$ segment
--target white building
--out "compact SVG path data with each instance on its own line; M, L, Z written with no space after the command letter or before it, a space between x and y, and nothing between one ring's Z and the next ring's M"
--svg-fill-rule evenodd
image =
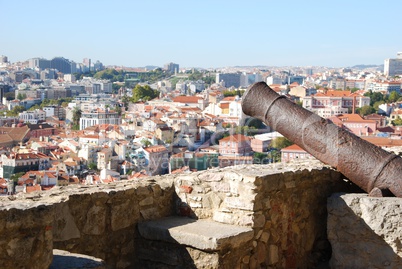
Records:
M397 58L395 59L385 59L384 62L384 74L387 76L391 76L402 75L402 52L398 52L397 54Z
M94 110L82 112L80 120L80 130L86 129L88 127L101 124L109 124L120 125L121 123L121 119L117 112L108 109L104 110L100 109L95 109L97 110Z
M46 117L46 112L42 110L38 109L33 110L35 111L26 111L19 113L19 119L26 123L36 124L42 121L45 121Z
M389 93L393 91L395 91L399 93L401 92L401 85L402 85L401 81L372 81L368 82L366 87L366 91L379 92L384 92Z
M282 78L281 78L277 76L269 76L271 77L267 77L266 81L267 85L280 84L282 84L283 81Z

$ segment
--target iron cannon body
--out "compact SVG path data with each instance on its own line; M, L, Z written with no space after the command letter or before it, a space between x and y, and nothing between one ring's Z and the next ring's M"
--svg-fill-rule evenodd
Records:
M402 158L397 155L390 153L371 143L366 141L302 107L294 103L285 97L278 94L274 91L264 82L259 82L250 86L242 97L242 109L245 114L261 120L322 162L333 167L339 171L359 187L373 196L379 196L386 195L391 193L398 197L402 197Z

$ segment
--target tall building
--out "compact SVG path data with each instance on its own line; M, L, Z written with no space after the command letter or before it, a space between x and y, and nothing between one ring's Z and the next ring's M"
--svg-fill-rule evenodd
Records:
M164 65L164 69L171 73L178 73L179 71L179 64L174 63L170 62L170 63Z
M76 64L73 62L69 60L62 57L55 57L50 61L51 63L51 68L57 69L59 71L65 74L69 74L77 72L76 71Z
M216 76L216 83L222 83L223 86L227 88L232 87L238 88L241 86L242 78L242 74L240 73L217 73Z
M402 52L398 52L397 54L397 58L395 59L385 59L384 62L384 74L387 76L391 76L402 75Z
M8 61L8 57L3 55L1 55L0 58L0 63L7 63Z
M84 72L91 71L91 59L87 58L85 58L83 59L83 63L84 69L83 67L84 71L83 69Z
M4 95L8 90L9 86L1 82L0 83L0 103L2 102Z
M40 68L38 69L42 70L46 69L51 68L51 61L43 58L32 58L28 60L28 64L29 68L35 69L36 68Z

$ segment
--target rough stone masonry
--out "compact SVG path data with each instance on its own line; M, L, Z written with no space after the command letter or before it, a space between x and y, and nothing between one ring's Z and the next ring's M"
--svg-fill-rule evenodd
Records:
M123 181L106 185L57 187L49 191L11 197L0 197L0 268L48 268L52 262L53 248L94 257L103 260L111 268L131 268L146 263L172 269L179 260L165 260L160 257L173 257L173 252L186 257L186 263L190 260L194 268L313 268L331 259L331 245L327 236L327 199L335 192L356 192L356 188L338 172L314 160L290 164L254 165L222 168L193 173L151 177L141 181ZM214 222L218 225L232 225L252 236L242 238L241 244L230 244L230 240L224 240L224 249L217 247L202 249L203 243L186 241L182 244L179 239L166 245L160 240L156 245L142 237L138 230L139 223L158 221L171 216L194 219L196 226L198 221ZM160 248L158 258L151 255L141 256L141 249L146 245ZM208 266L208 254L216 257L214 265ZM337 244L332 245L332 256L337 258ZM173 229L180 239L180 226ZM338 259L332 258L332 265L337 265ZM401 245L396 244L396 254ZM339 237L330 235L331 240ZM365 251L363 247L355 251Z

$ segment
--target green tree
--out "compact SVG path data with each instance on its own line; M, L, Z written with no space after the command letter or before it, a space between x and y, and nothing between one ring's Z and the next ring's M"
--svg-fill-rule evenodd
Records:
M389 94L388 99L388 101L392 103L395 102L401 97L399 93L395 91L393 91Z
M79 130L79 126L80 120L82 114L82 110L78 107L76 107L78 106L74 107L73 112L73 117L72 122L73 120L73 125L72 129L75 130Z
M268 163L268 157L267 153L265 153L255 152L253 155L253 163L256 164L264 164Z
M41 109L41 106L37 104L33 106L28 109L28 111L33 111L37 109Z
M276 149L279 150L283 148L287 147L293 144L294 143L284 137L278 137L274 139L273 139L270 144L271 147Z
M88 168L91 170L98 170L97 164L92 162L88 164Z
M119 73L118 71L114 69L109 68L95 73L94 78L99 79L104 79L113 81L115 77L119 75Z
M402 118L398 118L394 120L390 123L394 126L401 126L402 124Z
M227 90L223 91L224 98L225 97L236 96L236 95L240 97L244 94L245 90L238 90L240 89L232 91L231 90Z
M213 84L214 82L215 84L216 78L215 76L210 76L212 75L208 74L206 76L201 79L206 83L204 84L207 84L209 86Z
M8 116L18 116L19 114L20 113L24 111L25 111L25 107L23 106L16 106L11 110L7 111L6 114Z
M377 113L379 109L379 106L385 103L386 102L382 100L380 101L375 102L372 106L375 110Z
M385 99L383 94L379 92L372 92L370 89L370 91L365 93L364 96L366 96L370 97L370 104L372 107L374 103L378 101L384 101Z
M9 100L14 100L15 98L15 92L8 92L4 94L4 97L7 99L5 100L11 101Z
M374 107L367 105L357 109L357 113L359 113L362 117L376 112L376 109Z
M118 114L120 117L122 114L122 107L119 105L117 105L115 110Z
M132 101L134 102L138 102L139 100L146 101L153 99L157 97L158 97L159 93L157 90L153 90L150 86L146 85L142 86L137 84L134 88L132 92L133 92L133 96Z
M15 182L13 183L16 184L17 184L20 177L23 177L21 176L25 175L26 172L19 172L17 173L16 173L10 176L10 180Z
M142 138L141 143L144 147L148 147L152 145L152 143L147 139L143 139Z
M27 97L28 96L24 93L19 93L18 92L17 99L21 101L22 100L26 99Z
M203 76L203 73L199 72L201 71L196 70L195 69L193 73L189 75L188 79L194 81L201 80Z

